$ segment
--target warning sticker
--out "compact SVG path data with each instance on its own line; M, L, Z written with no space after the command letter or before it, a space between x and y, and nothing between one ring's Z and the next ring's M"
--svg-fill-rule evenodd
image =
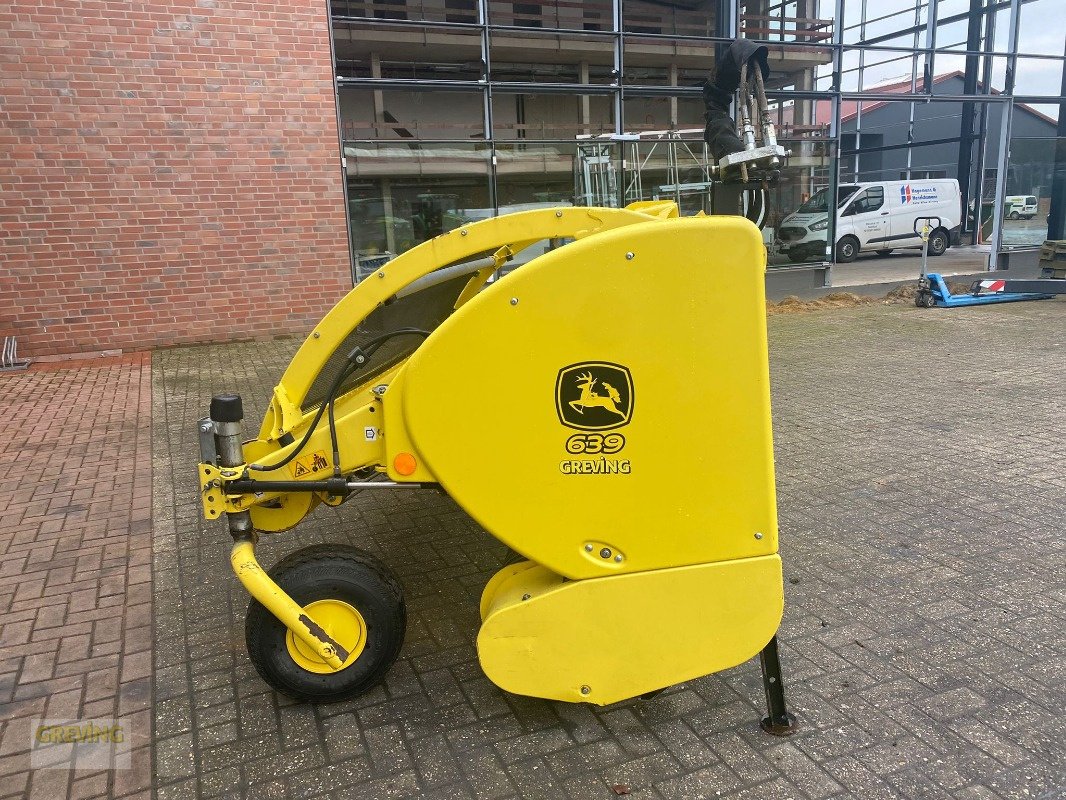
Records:
M315 452L299 457L290 465L290 470L294 478L302 478L328 469L330 465L324 450Z

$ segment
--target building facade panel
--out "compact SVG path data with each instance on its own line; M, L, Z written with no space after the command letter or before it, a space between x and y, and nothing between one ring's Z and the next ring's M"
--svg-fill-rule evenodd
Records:
M391 2L387 16L376 4L335 0L333 10L356 263L374 264L453 225L526 207L566 204L618 205L638 200L673 196L687 213L709 209L702 84L713 72L716 55L740 30L767 43L771 73L767 88L785 98L792 89L814 93L817 69L832 63L832 19L819 18L817 2L768 3L655 2L545 3L478 3L469 18L451 19L431 2ZM817 188L832 164L832 145L826 141L829 127L812 116L817 99L798 99L794 115L777 120L783 143L794 146L794 157L772 192L770 219L780 219ZM464 160L448 142L480 142Z
M39 4L19 1L0 10L0 51L5 71L0 90L0 335L16 334L25 354L80 352L304 332L368 269L446 230L499 213L564 204L619 205L642 199L676 198L685 214L711 208L701 86L730 40L741 33L768 47L768 91L780 141L791 153L778 181L770 185L763 229L771 268L795 265L776 244L782 221L813 195L842 181L958 177L971 217L964 224L967 241L1030 247L1055 231L1066 237L1066 127L1061 118L1066 17L1046 12L1060 0L935 0L682 0L513 3L490 0L326 0L322 3L181 0L161 7L88 0ZM1039 197L1039 215L999 225L993 206L1014 193ZM806 251L802 259L820 266L833 249Z

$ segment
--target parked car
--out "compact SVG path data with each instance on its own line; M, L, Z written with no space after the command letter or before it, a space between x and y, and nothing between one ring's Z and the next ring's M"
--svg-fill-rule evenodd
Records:
M929 255L941 256L952 243L957 243L961 212L959 183L953 179L936 180L871 182L840 185L838 191L836 210L835 250L837 263L851 263L861 251L875 251L880 255L887 255L897 248L921 248L922 242L917 222L919 217L939 217L940 221L929 234ZM797 262L823 257L826 249L828 222L828 189L821 189L783 221L777 232L777 250Z
M1038 200L1036 196L1029 195L1025 196L1007 196L1004 200L1004 216L1009 219L1014 220L1022 219L1029 220L1036 216L1037 212Z
M349 213L354 247L358 256L371 256L391 252L389 239L390 235L396 253L401 253L417 244L410 219L411 213L409 204L397 198L390 198L388 202L383 197L365 197L349 199Z

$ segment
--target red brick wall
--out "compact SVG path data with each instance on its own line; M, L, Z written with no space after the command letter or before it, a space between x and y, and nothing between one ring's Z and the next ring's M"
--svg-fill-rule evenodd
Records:
M0 334L17 333L21 354L32 355L122 349L307 331L351 285L325 0L274 2L222 0L170 0L166 3L57 0L7 0L0 8Z

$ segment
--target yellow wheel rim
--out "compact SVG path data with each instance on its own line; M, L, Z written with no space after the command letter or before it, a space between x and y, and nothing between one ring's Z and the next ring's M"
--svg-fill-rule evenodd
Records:
M326 633L349 652L349 656L343 664L342 669L347 668L357 660L365 648L367 637L367 632L365 620L357 609L344 601L333 599L328 599L313 602L304 606L304 610L324 629ZM297 665L310 672L321 674L327 674L335 672L315 651L288 630L286 634L286 644L289 655Z

